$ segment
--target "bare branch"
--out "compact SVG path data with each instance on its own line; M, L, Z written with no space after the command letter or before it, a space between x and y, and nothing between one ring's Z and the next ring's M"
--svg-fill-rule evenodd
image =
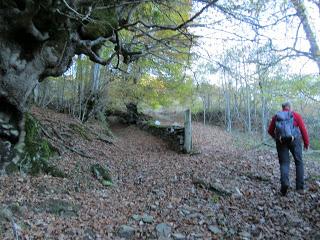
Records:
M85 18L86 17L82 14L81 14L78 12L73 8L64 0L63 1L63 2L68 9L72 12L76 14L76 16L77 16L81 19Z

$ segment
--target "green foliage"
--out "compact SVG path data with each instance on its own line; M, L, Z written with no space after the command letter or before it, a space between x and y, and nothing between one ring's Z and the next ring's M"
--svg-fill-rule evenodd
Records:
M188 19L191 11L192 6L188 0L178 0L176 1L167 1L163 4L157 4L153 2L147 2L140 4L139 8L136 12L135 19L143 19L149 22L160 25L161 24L180 24ZM167 14L162 14L165 12Z
M125 76L118 76L109 86L109 96L110 102L108 103L110 108L123 109L125 104L129 102L132 102L145 108L157 109L174 105L190 105L192 98L189 97L192 95L193 87L192 80L185 76L185 69L181 64L164 62L160 64L148 59L144 59L130 66L131 75Z
M96 7L90 16L92 20L87 24L83 26L85 31L87 35L86 37L90 39L95 39L101 36L110 36L113 30L117 28L118 26L118 21L115 9L113 8L105 9L100 9Z

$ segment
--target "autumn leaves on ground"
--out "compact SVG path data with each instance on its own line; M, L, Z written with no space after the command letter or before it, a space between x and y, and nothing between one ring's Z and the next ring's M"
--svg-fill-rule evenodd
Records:
M85 125L86 135L69 127L80 123L65 115L46 110L34 109L33 114L42 124L46 133L52 133L50 141L60 147L60 154L53 158L51 162L66 173L65 179L43 174L36 176L22 175L0 176L0 199L1 203L0 218L1 223L0 228L1 239L320 239L320 161L305 161L307 191L305 195L300 195L291 189L287 197L281 197L278 192L279 184L278 180L279 176L277 158L274 151L259 148L243 149L240 143L234 144L234 138L217 127L205 127L195 122L193 126L194 133L193 140L195 150L193 154L179 154L171 150L165 142L132 125L110 124L114 135L112 140L104 134L104 129L97 123L92 122ZM112 186L105 186L94 177L92 170L94 163L109 168L112 179ZM294 184L294 171L291 167L291 179Z

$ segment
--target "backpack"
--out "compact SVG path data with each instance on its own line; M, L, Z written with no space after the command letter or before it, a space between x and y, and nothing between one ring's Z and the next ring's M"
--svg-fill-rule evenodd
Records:
M275 131L276 137L281 143L284 142L292 142L295 138L299 136L299 132L298 128L294 125L294 117L292 112L290 111L280 111L276 114Z

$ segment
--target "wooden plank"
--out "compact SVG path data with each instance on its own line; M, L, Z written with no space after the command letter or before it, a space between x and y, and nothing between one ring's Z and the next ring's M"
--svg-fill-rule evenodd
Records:
M184 126L185 130L184 135L184 150L186 153L190 153L192 149L192 128L191 117L191 113L190 109L187 109L185 112L185 119Z

